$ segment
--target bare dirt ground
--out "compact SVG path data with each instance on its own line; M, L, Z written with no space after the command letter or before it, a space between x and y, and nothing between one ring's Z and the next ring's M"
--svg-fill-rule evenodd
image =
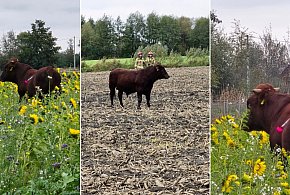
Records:
M171 77L166 80L158 80L154 85L151 96L151 106L148 110L144 95L140 110L137 110L137 100L136 93L131 95L127 98L124 93L124 109L119 105L119 101L115 99L113 108L110 107L108 80L109 72L82 73L82 135L81 148L82 194L209 194L209 112L208 67L197 67L195 68L168 68L167 72Z

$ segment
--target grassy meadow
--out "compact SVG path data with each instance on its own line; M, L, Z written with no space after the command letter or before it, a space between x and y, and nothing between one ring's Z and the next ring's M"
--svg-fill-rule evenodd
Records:
M263 131L246 132L241 129L242 119L237 119L232 116L228 115L216 119L211 126L211 194L251 194L255 195L262 194L269 195L290 194L290 179L288 175L290 168L284 166L281 160L281 155L284 155L290 163L290 156L287 155L284 149L281 150L277 149L279 155L275 155L270 149L269 140L269 135Z
M9 82L0 82L0 144L1 148L0 153L0 194L79 194L80 178L80 130L80 125L79 121L80 109L79 104L80 90L79 73L75 72L62 72L62 93L56 99L54 94L45 97L42 101L37 98L24 99L19 103L19 96L17 92L17 85Z
M121 58L117 59L112 59L90 60L86 60L82 61L82 71L84 72L99 71L106 71L111 70L114 68L121 68L132 69L134 68L135 60L134 58ZM204 66L208 66L209 64L209 59L208 55L197 56L193 57L182 56L178 54L173 54L168 56L160 58L156 58L156 61L159 62L166 67L185 67Z

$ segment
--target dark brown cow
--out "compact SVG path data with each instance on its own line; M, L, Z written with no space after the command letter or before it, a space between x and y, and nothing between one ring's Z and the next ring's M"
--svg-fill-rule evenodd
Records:
M247 131L258 130L265 130L269 134L270 138L270 145L273 150L276 145L284 148L288 151L290 151L290 95L284 94L277 92L278 89L269 84L260 84L253 90L254 94L248 98L247 105L249 111L248 120L245 127L242 128Z
M57 85L60 89L61 78L60 74L51 66L43 67L38 70L34 69L29 65L21 63L15 58L11 58L8 63L4 65L4 68L0 78L2 82L8 81L12 82L18 85L18 92L21 99L27 91L28 97L32 97L36 94L37 90L41 90L42 94L46 94L50 92L48 91L52 91Z
M142 101L142 94L146 95L147 105L150 108L150 97L151 91L153 87L154 82L160 79L168 79L169 76L164 67L160 65L153 65L155 66L150 66L144 69L139 70L115 69L110 72L109 79L110 96L111 102L111 106L113 106L113 99L115 95L115 87L118 91L118 97L121 105L123 108L122 95L124 91L128 97L129 93L130 94L137 92L138 104L137 108L139 109Z

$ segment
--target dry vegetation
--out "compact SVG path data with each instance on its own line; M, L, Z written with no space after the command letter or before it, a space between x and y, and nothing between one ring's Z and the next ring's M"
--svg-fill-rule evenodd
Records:
M171 77L167 80L158 80L153 87L151 98L151 109L147 108L144 95L140 110L137 110L137 101L136 94L132 94L127 98L124 93L124 104L125 108L121 108L116 98L114 108L110 108L108 81L109 72L86 73L82 74L82 145L81 149L82 163L82 194L204 194L209 194L209 114L208 67L198 67L194 68L171 68L166 70Z

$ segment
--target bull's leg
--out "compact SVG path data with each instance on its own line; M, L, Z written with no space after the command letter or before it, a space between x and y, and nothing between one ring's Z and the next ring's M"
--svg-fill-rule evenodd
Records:
M110 95L111 105L113 108L113 101L115 94L115 89L110 89Z
M137 109L141 109L142 95L142 93L138 93L137 91L137 96L138 102Z
M147 106L150 107L150 93L146 94L146 96Z
M119 100L121 106L124 107L122 100L122 97L123 91L119 90L118 92L118 96Z

